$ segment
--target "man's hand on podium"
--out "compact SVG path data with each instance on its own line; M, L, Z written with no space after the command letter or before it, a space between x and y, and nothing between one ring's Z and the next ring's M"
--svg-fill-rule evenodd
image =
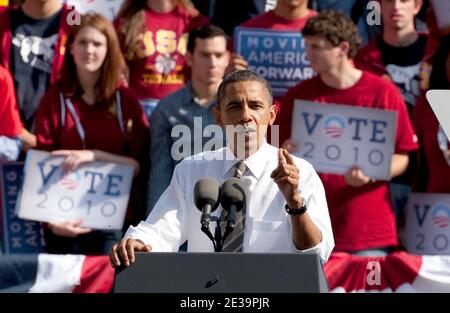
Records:
M135 260L135 252L149 252L153 249L150 245L146 245L139 240L133 239L125 239L120 241L112 247L109 255L110 259L110 263L112 267L117 267L121 265L120 259L122 260L124 265L127 267L131 264L133 264Z

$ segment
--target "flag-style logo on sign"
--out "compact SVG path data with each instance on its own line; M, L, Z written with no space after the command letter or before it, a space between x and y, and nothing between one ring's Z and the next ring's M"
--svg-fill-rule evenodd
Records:
M59 184L67 190L71 191L75 190L78 186L81 179L81 175L79 171L76 171L69 174L61 174L63 175L59 181Z
M337 138L341 137L344 133L345 132L346 124L343 117L338 115L330 115L325 119L324 124L324 130L325 134L332 138Z
M450 223L450 209L447 205L443 204L438 204L432 208L432 216L433 224L440 228L447 228Z

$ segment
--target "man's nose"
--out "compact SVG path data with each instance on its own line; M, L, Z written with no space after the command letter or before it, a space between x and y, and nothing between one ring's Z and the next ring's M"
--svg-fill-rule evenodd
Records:
M219 62L219 58L214 55L211 55L209 58L208 62L208 66L211 68L216 68L218 66Z
M251 110L250 109L248 105L244 105L242 109L241 119L243 123L250 121L252 118Z

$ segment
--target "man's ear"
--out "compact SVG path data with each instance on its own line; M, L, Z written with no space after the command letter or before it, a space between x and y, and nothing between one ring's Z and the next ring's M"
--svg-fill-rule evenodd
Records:
M220 104L218 103L219 104L215 107L214 108L213 112L216 122L219 126L223 127L223 123L220 110Z
M423 0L415 0L415 6L414 15L417 15L420 11L423 5Z
M226 60L227 66L229 66L231 59L231 55L232 57L230 50L229 52L227 49L226 54L227 62ZM225 74L224 76L226 76Z
M193 57L191 52L187 51L185 57L186 64L190 67L192 67L192 57Z
M341 51L343 55L343 56L347 56L348 58L350 48L350 44L348 42L344 41L339 44Z
M278 109L277 105L273 104L270 106L269 113L270 116L269 121L269 125L273 125L274 121L275 122L278 111Z

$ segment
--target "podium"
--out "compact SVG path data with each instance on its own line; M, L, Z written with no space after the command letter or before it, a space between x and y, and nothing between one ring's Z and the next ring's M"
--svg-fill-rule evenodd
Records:
M123 267L116 268L114 287L114 293L262 293L317 293L328 292L328 287L318 254L303 254L223 253L152 253L136 253L135 263L127 268Z

